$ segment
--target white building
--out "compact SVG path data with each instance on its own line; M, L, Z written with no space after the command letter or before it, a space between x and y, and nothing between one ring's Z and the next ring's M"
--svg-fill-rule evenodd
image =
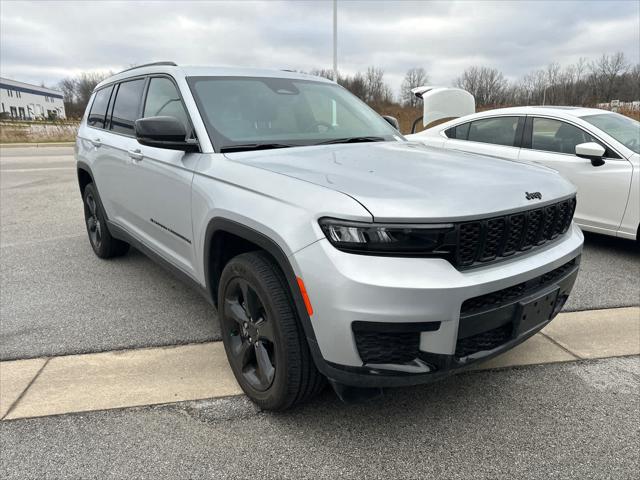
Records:
M62 92L55 90L12 80L0 78L0 98L2 117L7 117L15 119L23 119L30 120L35 119L66 118Z

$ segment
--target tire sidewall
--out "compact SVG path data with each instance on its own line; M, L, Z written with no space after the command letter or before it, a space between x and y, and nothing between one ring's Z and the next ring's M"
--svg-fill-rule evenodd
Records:
M272 324L275 341L275 375L271 386L265 391L257 391L243 379L242 374L233 362L229 362L238 382L245 393L263 408L278 408L287 395L288 376L290 369L289 355L294 352L287 351L292 346L284 338L280 322L279 310L274 303L272 296L260 275L256 273L249 262L242 258L236 258L231 260L222 273L220 280L218 296L218 312L220 319L220 325L223 342L227 356L231 357L228 340L230 333L227 328L227 322L223 320L225 313L225 297L230 283L237 278L241 278L249 282L258 295L265 309L268 319Z
M108 231L107 231L105 218L103 212L101 203L96 190L93 184L88 184L85 188L83 196L83 205L85 217L85 226L89 239L90 244L95 253L100 257L105 255L108 240ZM89 211L89 208L87 204L87 198L90 194L92 196L96 204L96 214L101 225L101 240L99 248L91 240L90 232L87 223L87 215Z

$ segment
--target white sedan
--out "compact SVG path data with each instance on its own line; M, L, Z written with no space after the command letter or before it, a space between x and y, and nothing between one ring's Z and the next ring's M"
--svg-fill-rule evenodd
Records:
M488 155L515 161L542 164L557 171L577 187L578 199L575 221L584 230L631 239L640 239L640 123L617 113L596 109L573 107L543 107L517 107L491 110L458 118L406 137L428 145ZM531 184L531 189L535 192L536 186ZM473 156L468 161L475 161Z

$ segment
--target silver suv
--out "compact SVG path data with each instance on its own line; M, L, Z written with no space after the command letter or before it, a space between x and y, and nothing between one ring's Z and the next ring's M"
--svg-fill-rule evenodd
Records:
M584 236L571 222L576 203L574 187L549 169L493 159L430 148L405 140L392 117L383 118L339 85L324 79L292 72L226 68L180 67L168 61L129 69L97 85L77 134L76 149L78 175L90 243L99 258L123 255L132 244L193 284L217 309L225 349L237 381L249 397L264 409L285 409L314 395L329 381L342 399L379 394L382 387L425 383L509 349L537 332L559 312L570 293L577 274Z

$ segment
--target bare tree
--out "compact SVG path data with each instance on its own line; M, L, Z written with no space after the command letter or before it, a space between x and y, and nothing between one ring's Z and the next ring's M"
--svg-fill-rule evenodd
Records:
M425 85L428 81L428 76L424 68L416 67L408 70L402 83L401 88L400 98L403 105L409 107L417 107L420 101L411 91L414 88Z
M612 55L603 54L600 58L589 65L591 73L591 82L598 97L603 98L607 101L611 101L613 93L621 76L628 72L629 66L622 52L618 52Z
M366 101L373 105L381 105L392 102L392 94L390 89L384 81L384 71L383 69L371 66L369 67L364 75L364 81L366 88Z
M495 68L473 66L466 69L461 76L454 81L454 85L468 91L474 95L477 105L481 106L498 105L505 103L505 96L508 86L508 82L504 77L504 75Z
M62 91L64 99L65 109L68 117L80 117L83 113L94 89L103 79L111 75L113 73L102 73L92 72L90 73L83 73L76 77L71 78L69 77L64 79L58 83L58 88Z

